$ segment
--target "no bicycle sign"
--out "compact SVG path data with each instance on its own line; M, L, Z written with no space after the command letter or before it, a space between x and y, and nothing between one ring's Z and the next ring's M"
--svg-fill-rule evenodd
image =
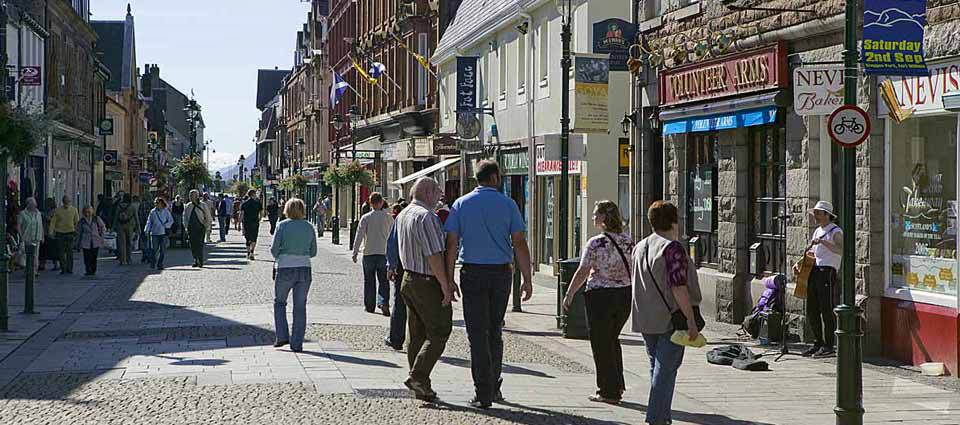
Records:
M857 106L853 105L844 105L834 111L830 116L827 123L827 130L832 140L836 143L844 147L851 148L856 147L863 143L869 135L871 130L871 125L870 120L866 112Z

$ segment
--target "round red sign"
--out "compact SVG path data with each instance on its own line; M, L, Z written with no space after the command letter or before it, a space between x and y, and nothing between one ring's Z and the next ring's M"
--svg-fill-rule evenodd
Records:
M841 146L850 148L858 146L864 142L870 134L871 128L871 123L869 117L866 112L857 106L853 105L844 105L833 112L830 116L827 122L827 127L828 133L833 141Z

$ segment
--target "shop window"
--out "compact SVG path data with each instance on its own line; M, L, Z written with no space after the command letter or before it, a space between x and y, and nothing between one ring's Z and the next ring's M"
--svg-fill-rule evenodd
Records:
M691 134L688 138L688 149L687 208L686 221L687 235L691 238L697 238L696 247L701 265L719 266L717 222L717 174L718 142L719 134L715 132Z
M890 249L889 280L892 288L956 296L957 292L957 183L957 137L955 116L914 118L899 124L893 124L890 153L888 205L890 213L888 224Z
M750 181L751 201L750 210L751 244L760 243L759 269L764 272L773 273L784 273L785 249L785 237L781 217L786 210L785 148L777 126L763 126L749 128L750 160L751 167Z

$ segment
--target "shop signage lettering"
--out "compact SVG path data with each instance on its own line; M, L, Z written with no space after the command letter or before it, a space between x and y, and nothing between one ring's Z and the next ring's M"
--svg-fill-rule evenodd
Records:
M779 44L775 46L756 51L739 54L725 59L719 59L666 71L661 73L660 96L663 105L670 105L784 87L787 82L785 49Z
M593 24L593 53L609 54L611 71L627 71L628 50L630 45L636 37L636 26L622 19L613 18L598 22Z
M864 5L862 54L861 59L866 75L897 75L926 76L928 72L924 59L923 41L926 22L926 0L865 0Z
M713 216L713 212L714 208L713 203L713 174L711 169L702 168L690 172L693 188L692 204L691 208L693 217L693 230L699 232L712 232L714 227Z
M20 68L20 84L23 86L38 86L42 85L42 75L40 66L25 66Z
M465 112L472 111L476 108L477 82L476 78L477 62L478 57L457 57L457 85L456 98L457 112Z
M575 78L575 88L573 132L582 133L608 133L609 121L609 113L608 109L609 99L608 93L609 71L609 59L604 55L596 55L576 54L574 58Z
M546 150L544 145L538 145L535 150L536 164L536 175L561 175L562 161L558 160L546 160ZM567 169L570 174L580 174L581 161L577 160L568 160L568 164Z
M960 91L960 62L950 62L930 65L928 76L885 76L877 78L879 85L888 80L892 83L897 102L904 109L912 109L914 113L931 112L942 112L944 108L943 96L949 93ZM879 102L879 112L881 116L888 115L889 109L884 102Z
M830 115L843 104L843 69L839 66L831 66L827 67L801 67L795 69L793 78L794 104L795 113L800 116L823 115Z
M433 139L433 155L456 155L460 153L458 148L456 139L449 136L440 136Z
M618 165L619 170L618 174L623 175L629 174L630 164L630 138L618 138Z
M507 152L502 155L502 162L505 174L526 174L528 169L528 158L525 151L520 151L518 152Z

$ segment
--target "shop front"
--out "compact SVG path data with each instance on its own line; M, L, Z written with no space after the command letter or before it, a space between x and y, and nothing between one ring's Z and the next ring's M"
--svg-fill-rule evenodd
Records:
M735 322L740 321L750 305L749 283L754 275L783 272L786 252L785 233L778 218L786 212L785 123L788 78L785 47L780 43L770 46L660 72L659 96L661 111L659 115L664 143L666 199L674 201L680 209L681 232L697 265L704 294L704 312L722 321Z
M581 250L581 225L583 206L581 179L582 160L568 160L568 196L570 213L564 217L558 209L561 186L561 173L562 161L553 159L547 154L545 145L536 145L535 152L537 187L536 199L540 201L540 207L536 209L538 213L538 250L536 257L545 270L556 270L556 261L562 257L558 250L559 224L561 219L566 219L568 232L567 236L570 258L579 257Z
M930 77L884 77L879 79L881 93L885 85L896 112L913 111L908 117L899 122L891 118L885 103L880 101L880 115L885 117L886 172L885 203L886 232L885 239L885 265L886 285L882 307L882 343L884 356L915 365L927 362L943 362L951 375L957 376L960 351L958 312L958 272L957 203L959 182L957 168L960 157L958 146L958 120L956 110L950 111L944 101L948 94L960 92L960 57L947 61L929 64Z
M530 198L529 187L529 159L527 148L509 150L500 152L500 163L503 175L503 193L510 197L517 203L524 221L529 227L530 219L530 209L527 208L527 202Z

